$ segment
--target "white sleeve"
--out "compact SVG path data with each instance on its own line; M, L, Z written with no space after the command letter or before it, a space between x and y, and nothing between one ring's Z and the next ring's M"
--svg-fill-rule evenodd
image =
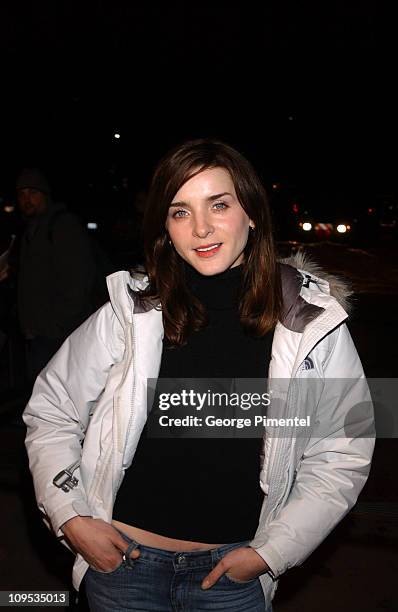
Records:
M301 564L326 537L354 505L368 477L375 442L373 406L359 357L346 325L342 324L331 334L334 345L331 353L324 364L324 376L331 379L330 384L326 381L317 409L314 429L307 445L286 503L272 521L264 527L261 546L254 548L268 564L274 577L278 577L288 569ZM330 342L331 338L326 338L324 342Z
M124 351L124 339L122 327L115 314L109 301L90 317L66 339L61 347L36 379L32 394L23 414L23 418L28 430L25 442L38 505L45 521L58 537L62 536L61 525L74 516L81 515L91 515L78 466L73 474L78 480L78 485L66 493L52 483L58 473L72 465L80 462L82 447L91 412L95 409L95 404L105 387L109 372L113 365L122 359Z

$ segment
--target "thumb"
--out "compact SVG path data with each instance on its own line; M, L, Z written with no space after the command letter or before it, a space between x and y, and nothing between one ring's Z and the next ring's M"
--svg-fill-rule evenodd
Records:
M201 584L201 588L205 590L211 588L221 577L227 570L227 569L222 561L220 561L204 579Z
M115 546L126 556L129 545L121 536L120 538L118 538L116 542L114 542ZM130 552L129 557L135 559L139 557L140 556L140 552L138 548L137 548Z
M129 557L135 559L139 557L140 555L140 550L136 548L129 554ZM127 556L127 553L128 545L123 553Z

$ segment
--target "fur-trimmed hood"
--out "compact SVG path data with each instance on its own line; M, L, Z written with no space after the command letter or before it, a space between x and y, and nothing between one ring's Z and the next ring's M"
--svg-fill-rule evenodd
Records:
M303 251L298 251L297 253L279 261L281 267L282 287L284 304L281 321L288 328L296 332L302 332L307 324L323 312L324 308L313 303L303 297L303 288L308 289L312 283L317 286L318 292L330 294L348 314L351 309L350 297L353 293L349 283L332 274L327 273Z
M326 271L322 267L303 251L299 250L294 254L285 259L281 259L280 262L293 267L312 276L325 281L329 284L330 293L349 314L352 309L352 303L350 299L354 292L353 291L350 282Z

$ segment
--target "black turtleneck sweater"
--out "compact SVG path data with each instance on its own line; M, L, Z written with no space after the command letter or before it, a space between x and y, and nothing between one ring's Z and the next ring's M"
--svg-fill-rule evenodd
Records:
M241 438L238 431L235 438L186 438L180 437L154 438L147 435L152 420L160 415L154 408L143 431L131 466L127 471L117 496L113 515L113 519L171 538L208 543L227 543L252 539L257 528L263 497L259 484L261 438ZM209 317L209 326L190 336L186 345L179 348L169 348L164 340L159 378L267 378L273 332L261 338L254 338L245 334L239 320L238 295L242 278L242 265L210 277L202 275L186 264L187 279L192 291L205 306ZM186 414L199 415L191 408L186 408ZM221 416L229 416L224 406ZM218 416L216 409L206 412Z

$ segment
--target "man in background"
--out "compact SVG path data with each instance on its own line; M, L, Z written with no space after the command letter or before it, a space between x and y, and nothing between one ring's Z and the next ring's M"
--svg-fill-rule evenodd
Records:
M89 238L77 216L67 210L64 204L54 202L51 196L50 186L45 176L38 169L25 169L20 173L16 183L18 204L25 224L25 230L21 238L18 277L18 312L21 330L26 340L26 349L28 378L32 382L69 334L88 317L92 310L91 297L95 279L95 263Z

